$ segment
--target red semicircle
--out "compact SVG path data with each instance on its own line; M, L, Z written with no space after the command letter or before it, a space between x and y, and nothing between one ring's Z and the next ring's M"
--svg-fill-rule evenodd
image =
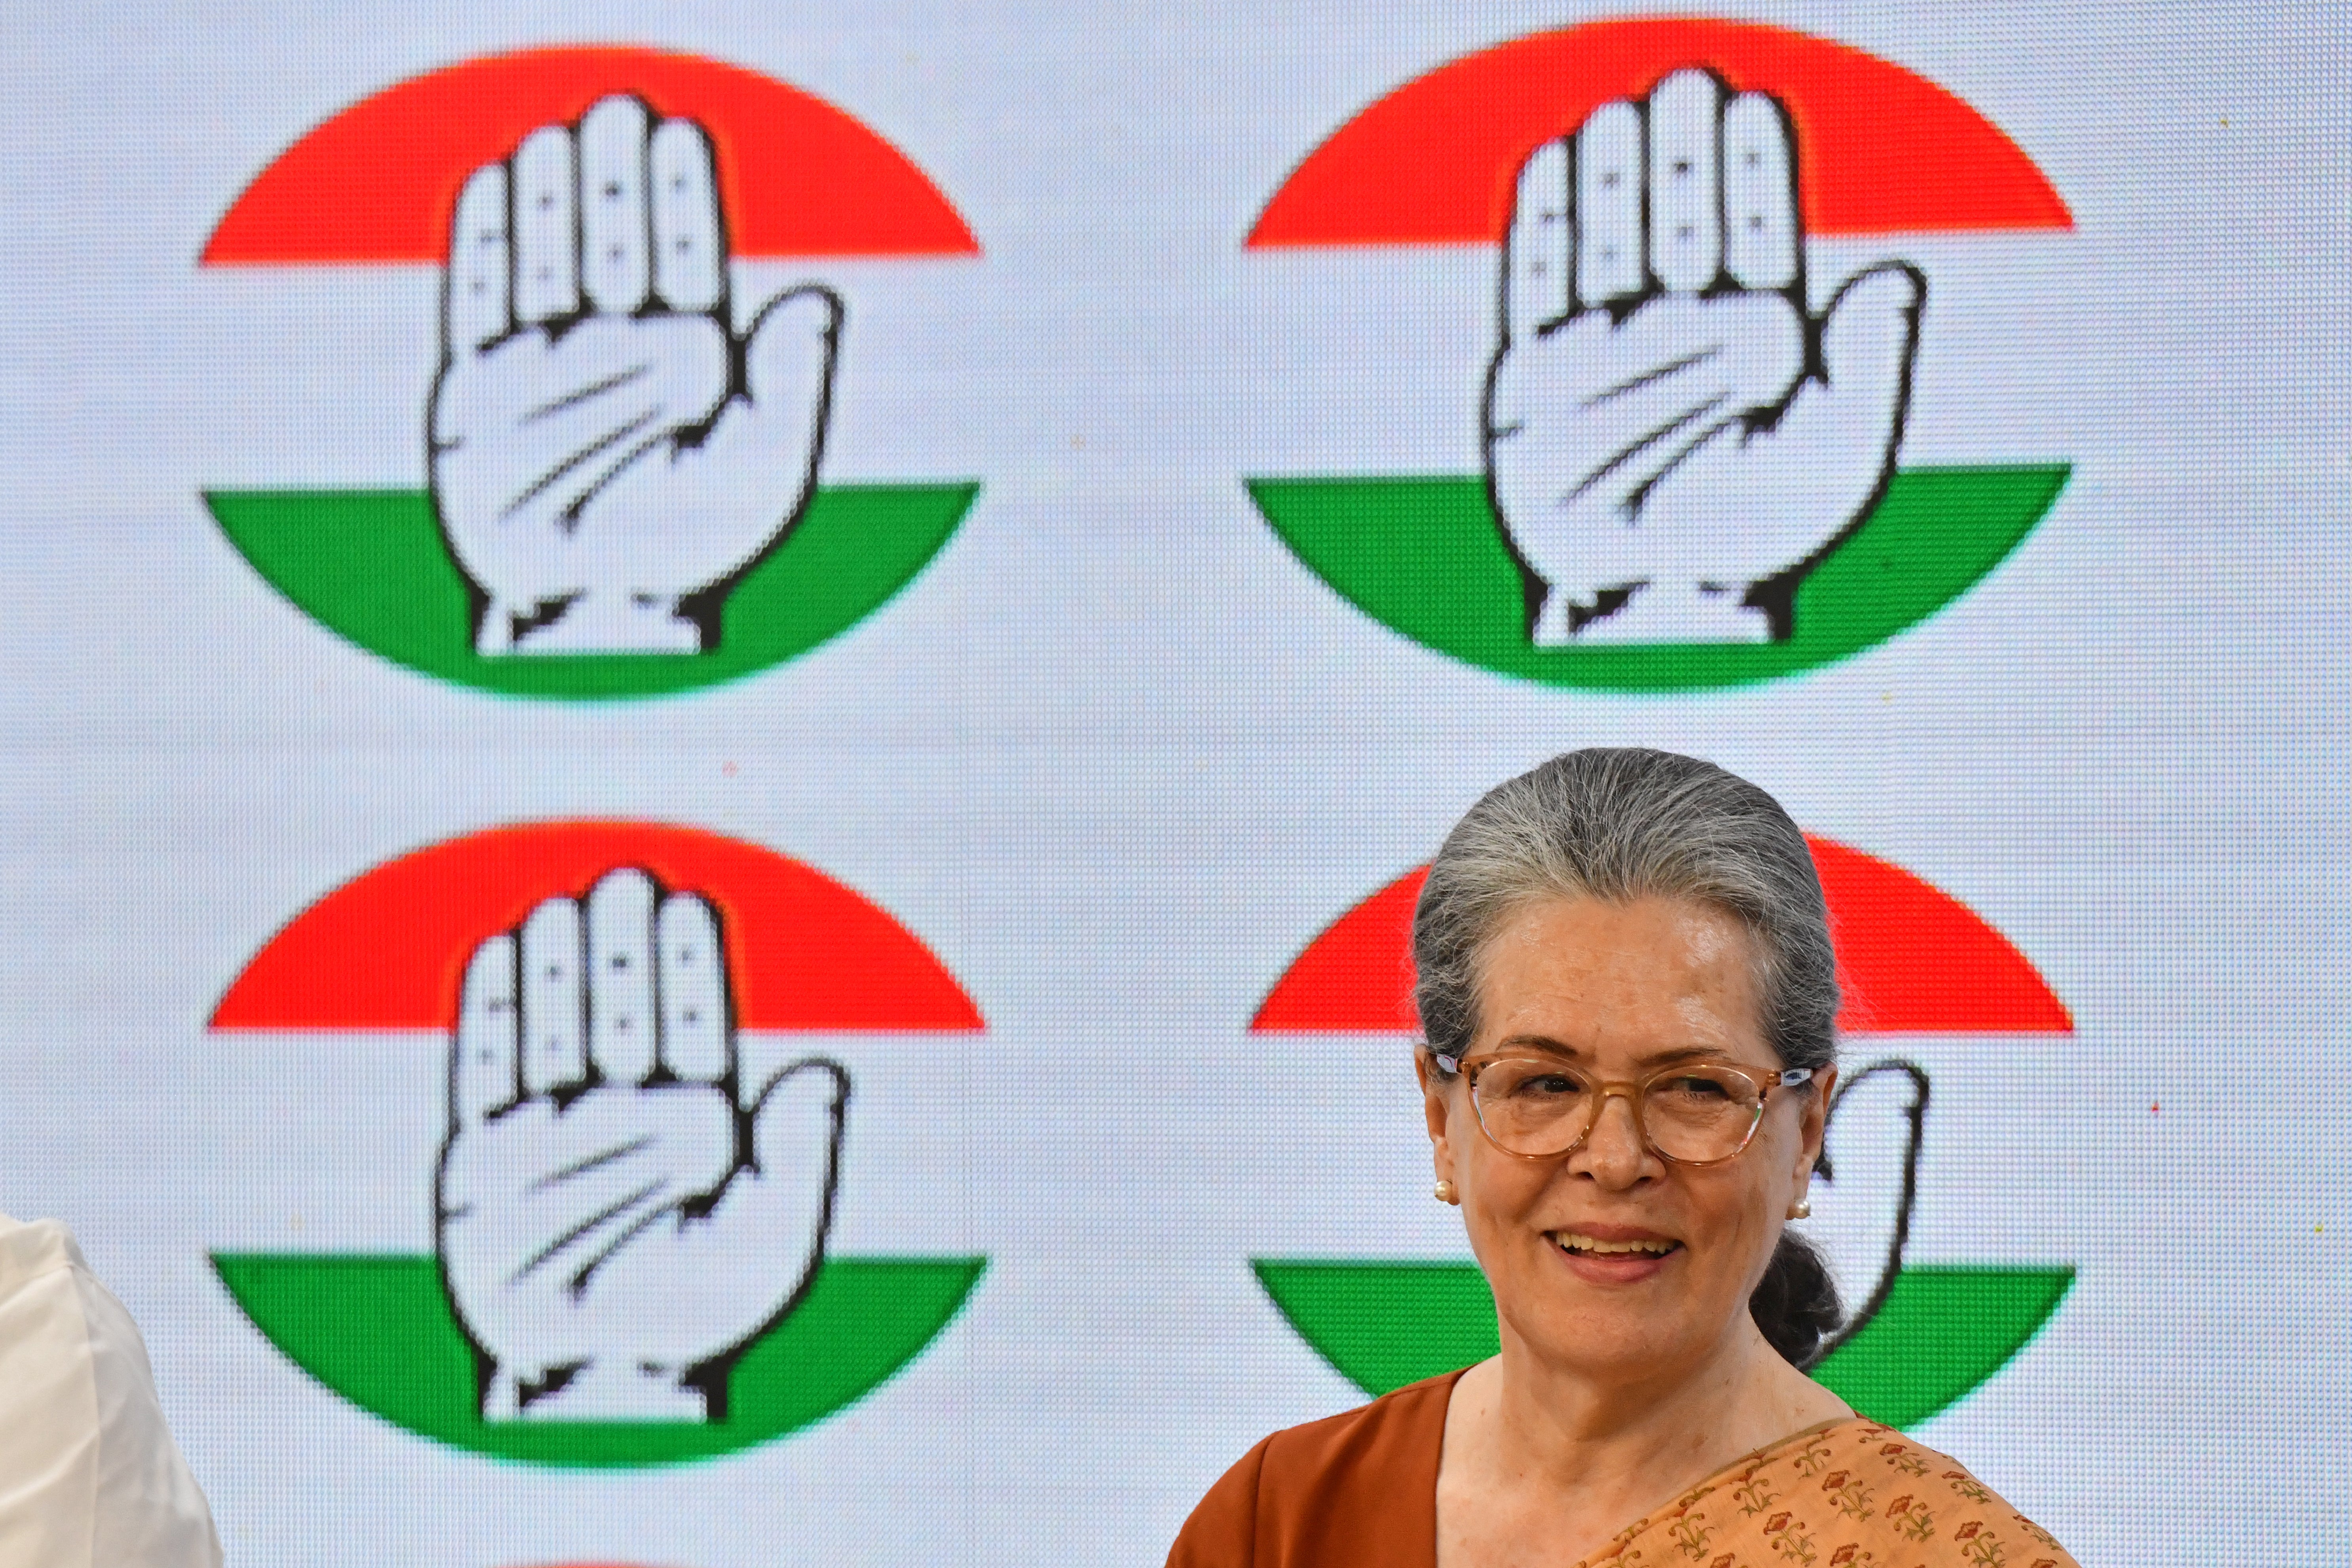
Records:
M1927 1033L2072 1033L2072 1016L2033 967L2013 945L1963 904L1906 870L1831 840L1808 837L1835 932L1844 1000L1837 1026L1849 1036ZM1357 903L1317 937L1269 992L1251 1024L1253 1033L1412 1033L1419 1026L1411 998L1413 967L1409 946L1412 911L1427 871L1419 868Z
M229 986L209 1022L214 1030L447 1030L454 1021L465 964L482 939L517 928L540 900L559 894L581 897L604 872L622 866L644 868L666 889L698 892L718 909L729 954L736 1018L740 1028L782 1031L980 1031L983 1020L971 998L921 942L877 904L811 868L756 846L694 829L639 822L565 821L495 828L421 849L379 866L321 898L273 936Z
M1643 98L1664 75L1685 66L1707 66L1737 90L1767 90L1780 99L1794 120L1805 232L1818 236L1956 230L2072 228L2072 215L2049 182L2011 139L1963 100L1909 70L1839 43L1759 25L1696 18L1649 18L1598 22L1530 36L1453 61L1398 88L1363 110L1312 151L1270 199L1245 243L1250 247L1496 244L1507 228L1518 167L1538 144L1572 132L1593 109L1612 100Z
M814 96L743 68L689 56L635 47L560 47L481 58L403 81L355 103L306 133L256 177L220 220L200 258L203 265L443 263L457 194L474 167L509 155L525 134L541 124L574 121L602 97L633 92L662 115L690 117L703 124L717 150L721 201L735 257L977 254L973 235L932 182L898 150L852 117Z

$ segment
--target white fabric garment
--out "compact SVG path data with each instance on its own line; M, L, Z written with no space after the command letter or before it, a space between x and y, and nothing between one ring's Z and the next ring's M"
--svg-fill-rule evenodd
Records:
M124 1307L94 1279L68 1231L56 1221L21 1223L0 1215L0 1568L219 1568L222 1554L208 1507L164 1423L143 1342Z

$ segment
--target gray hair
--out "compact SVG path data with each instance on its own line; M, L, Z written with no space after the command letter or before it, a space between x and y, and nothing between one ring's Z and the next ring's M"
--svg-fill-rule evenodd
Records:
M1734 915L1752 938L1764 1036L1785 1067L1819 1068L1833 1062L1839 995L1835 959L1822 887L1802 834L1767 792L1710 763L1654 750L1592 748L1559 756L1486 794L1450 833L1432 866L1414 911L1415 1001L1431 1051L1459 1058L1478 1032L1477 993L1484 951L1506 920L1532 900L1584 897L1621 903L1646 896L1688 899Z

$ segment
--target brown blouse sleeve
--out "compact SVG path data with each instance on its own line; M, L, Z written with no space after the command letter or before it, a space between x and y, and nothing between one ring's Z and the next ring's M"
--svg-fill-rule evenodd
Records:
M1169 1558L1170 1568L1435 1568L1435 1484L1454 1373L1402 1388L1360 1409L1274 1434L1260 1443L1214 1485L1188 1521Z
M1168 1559L1168 1568L1255 1568L1255 1545L1259 1485L1269 1438L1263 1439L1223 1475L1200 1501L1179 1533Z

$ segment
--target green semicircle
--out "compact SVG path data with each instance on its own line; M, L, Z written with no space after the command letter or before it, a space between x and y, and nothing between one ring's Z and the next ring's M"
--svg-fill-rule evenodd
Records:
M806 1298L786 1318L753 1342L729 1373L727 1416L713 1423L484 1422L479 1415L475 1352L451 1313L434 1257L223 1253L214 1255L215 1269L241 1309L280 1352L332 1392L400 1428L452 1447L508 1460L562 1468L609 1469L689 1462L742 1450L814 1425L866 1395L919 1355L960 1311L987 1264L984 1258L834 1258L826 1259Z
M1921 1265L1903 1268L1879 1313L1814 1369L1812 1375L1866 1416L1906 1430L1949 1407L1997 1373L2052 1317L2075 1278L2072 1267ZM1496 1355L1500 1342L1491 1292L1475 1263L1257 1259L1251 1265L1262 1287L1295 1331L1333 1367L1370 1397Z
M1486 669L1557 687L1634 693L1686 691L1750 685L1834 662L1874 646L1936 613L1992 571L2036 526L2067 482L2071 468L2063 463L1899 468L1870 515L1807 576L1796 594L1793 635L1785 642L1757 645L1678 645L1537 647L1528 639L1524 588L1480 478L1458 476L1258 479L1246 485L1259 511L1294 554L1329 586L1373 619L1429 648Z
M327 628L390 660L453 683L517 697L581 700L625 700L695 689L758 673L844 633L899 592L943 549L979 492L978 483L824 485L782 544L750 570L724 599L717 647L688 655L478 655L474 649L471 593L442 539L429 494L414 490L295 489L205 492L206 508L240 553L279 593Z

